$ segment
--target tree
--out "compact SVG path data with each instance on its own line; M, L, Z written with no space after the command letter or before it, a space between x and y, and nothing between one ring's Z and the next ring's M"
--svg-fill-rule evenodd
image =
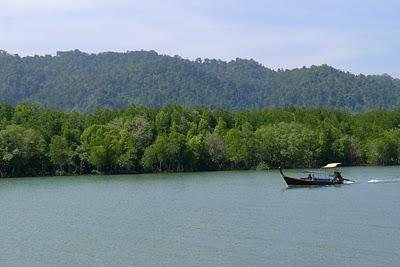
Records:
M153 139L153 129L151 123L144 117L140 115L138 115L134 117L132 121L128 121L126 126L129 133L135 142L135 143L137 147L138 151L144 151L144 149L152 143Z
M59 136L53 136L53 137L50 144L49 145L49 153L50 161L54 164L58 165L59 169L59 173L60 175L64 173L64 169L63 168L64 166L69 164L70 162L70 156L72 152L67 142L63 137Z
M29 104L19 104L15 108L4 103L0 108L0 176L6 176L102 173L120 173L199 170L245 169L253 167L312 167L329 162L341 162L347 165L366 164L389 165L400 164L400 111L378 111L354 114L342 111L325 109L301 109L293 107L281 109L232 112L219 109L212 111L208 109L189 109L174 105L159 109L140 107L132 107L122 111L105 109L91 114L53 110Z
M146 148L142 159L142 165L145 170L150 171L161 171L165 170L167 166L166 165L168 157L167 150L167 144L168 146L167 137L164 135L159 135L153 144Z
M43 138L40 133L32 129L26 129L17 125L8 125L5 129L0 131L0 173L1 177L8 176L16 176L28 174L34 174L40 170L44 159L45 143Z
M89 127L82 133L81 138L82 146L84 146L88 152L88 156L87 161L92 165L99 171L104 172L112 172L118 164L118 136L118 132L103 125L93 125Z
M395 130L390 130L384 133L382 137L372 140L369 145L370 148L368 154L368 161L370 164L385 165L391 165L400 163L400 129L393 129Z
M186 145L188 152L189 156L190 154L189 161L189 165L193 168L197 170L205 169L210 166L209 165L209 159L208 161L209 156L207 152L206 143L205 144L206 136L203 134L199 134L187 137Z
M117 148L117 152L116 152L118 156L117 163L119 167L127 171L131 171L133 170L135 166L135 162L137 158L137 148L134 140L131 136L127 130L121 130L118 134L117 138L118 138Z
M295 123L280 123L276 125L260 127L255 133L255 139L257 151L257 155L260 161L264 162L273 167L284 166L296 167L308 165L312 165L317 156L317 150L318 144L314 133L303 125Z
M233 128L228 131L224 137L224 141L226 145L226 149L228 160L233 163L233 168L237 168L238 166L247 167L250 160L250 148L248 144L251 137L245 138L242 132L238 128Z
M207 136L205 143L207 150L208 154L210 155L210 159L212 163L216 166L217 169L223 169L227 161L227 150L224 141L222 137L219 133L215 132Z
M184 170L185 162L186 164L185 159L187 159L186 139L184 135L175 131L172 131L168 136L166 151L168 159L168 170L173 170L180 171Z

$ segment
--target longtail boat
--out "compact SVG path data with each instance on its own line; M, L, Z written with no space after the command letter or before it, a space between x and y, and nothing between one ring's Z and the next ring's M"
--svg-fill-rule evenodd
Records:
M314 185L329 185L342 184L346 181L351 182L355 182L349 179L343 178L340 172L336 170L331 174L329 176L327 173L323 174L316 172L309 172L308 176L303 178L297 178L286 176L283 172L282 168L279 167L280 172L283 179L284 179L288 186L299 185L303 186ZM322 169L330 169L335 168L342 163L330 163L322 167Z

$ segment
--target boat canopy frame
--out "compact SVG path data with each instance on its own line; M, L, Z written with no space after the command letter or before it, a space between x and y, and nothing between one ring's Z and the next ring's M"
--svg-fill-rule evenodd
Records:
M324 179L329 179L332 177L334 177L336 171L330 172L331 170L336 168L343 163L329 163L324 166L320 167L319 169L314 171L310 170L309 171L305 171L305 173L311 174L312 177ZM337 172L341 173L340 168Z
M334 168L339 167L337 166L342 164L340 163L328 163L328 164L320 168L326 169L329 168Z

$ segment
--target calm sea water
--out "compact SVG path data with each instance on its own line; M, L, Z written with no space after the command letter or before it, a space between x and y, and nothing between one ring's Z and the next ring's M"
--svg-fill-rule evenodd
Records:
M251 171L115 176L25 178L0 180L0 266L7 266L400 266L400 167L358 167L343 169L344 176L356 180L356 184L336 186L288 189L276 171ZM286 172L296 175L296 170Z

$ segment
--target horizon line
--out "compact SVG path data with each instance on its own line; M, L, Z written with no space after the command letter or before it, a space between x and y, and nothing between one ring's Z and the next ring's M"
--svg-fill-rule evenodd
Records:
M53 53L49 53L41 54L37 53L31 54L27 54L11 53L6 50L0 49L0 56L4 53L13 56L17 56L21 58L36 57L47 57L45 56L55 57L59 56L58 53L79 52L83 54L90 55L95 55L95 56L108 53L125 54L135 52L146 52L150 53L153 52L160 56L165 56L173 58L175 57L192 62L198 63L199 58L203 64L205 60L217 61L227 63L234 62L238 60L242 60L253 61L261 66L265 68L276 72L281 71L290 71L302 69L310 69L313 67L320 67L327 66L344 73L353 75L358 76L386 76L396 80L400 80L400 77L396 77L385 72L380 74L375 73L373 74L357 73L339 68L325 63L314 65L304 65L300 67L288 68L279 67L277 68L269 67L260 62L253 58L245 58L237 57L234 59L226 60L219 58L197 57L196 58L186 57L176 54L175 55L164 53L160 53L153 49L148 50L142 49L138 50L114 51L105 51L89 52L85 51L75 48L76 49L64 50L58 50Z

